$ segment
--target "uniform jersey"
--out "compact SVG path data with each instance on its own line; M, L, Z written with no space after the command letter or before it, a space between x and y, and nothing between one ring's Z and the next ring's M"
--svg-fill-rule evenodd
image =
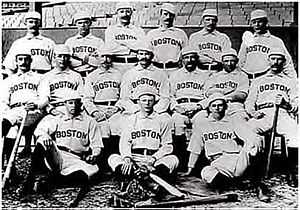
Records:
M230 120L223 118L218 121L212 118L213 117L208 117L199 122L194 124L193 133L187 150L191 152L196 154L200 154L204 150L207 157L210 158L216 155L221 155L224 153L237 153L241 150L241 146L236 143L237 137L235 133L234 127Z
M131 110L134 104L131 100L136 100L138 92L141 88L149 89L156 93L160 98L159 102L155 105L155 109L159 112L163 112L168 108L169 102L169 84L166 73L162 71L151 65L145 69L138 65L125 73L122 80L121 85L121 99L126 102L125 109Z
M5 58L3 64L6 68L14 70L15 68L16 70L16 63L15 61L16 57L16 53L20 51L20 49L26 48L30 49L32 58L31 69L36 70L44 71L46 72L51 70L52 68L53 49L55 44L52 40L41 35L35 36L26 35L26 36L16 40L12 45Z
M293 78L296 78L296 72L293 64L292 59L283 42L280 38L270 34L270 32L261 35L255 34L251 40L243 40L240 49L238 56L239 58L239 66L246 72L251 74L265 72L269 67L268 55L270 51L270 49L275 48L282 48L286 55L286 63L284 71L287 75Z
M110 70L101 69L103 68L98 68L98 69L94 71L90 74L87 76L85 84L84 93L86 104L85 102L85 107L88 113L92 113L98 109L94 103L101 102L113 101L115 102L119 100L120 96L121 75L118 71L113 68L108 69Z
M85 152L92 148L92 154L99 154L100 150L103 146L101 134L96 122L93 118L83 113L73 118L66 115L55 117L49 115L44 118L38 125L35 131L35 135L38 139L41 138L50 136L53 137L57 145L66 147L77 153Z
M131 53L131 49L135 49L136 47L136 43L140 41L144 40L145 34L142 28L130 24L127 26L123 26L119 24L115 25L113 25L108 27L105 32L105 42L112 51L117 55L130 55Z
M148 32L147 37L151 43L154 49L154 56L153 61L161 63L166 63L170 61L177 62L179 61L180 55L181 50L186 46L188 42L188 38L186 34L183 30L174 27L168 28L163 28L161 27L157 29L154 29Z
M131 157L132 149L142 149L157 150L153 155L156 159L159 159L166 155L170 154L173 150L172 142L171 125L170 117L166 115L162 115L154 112L148 116L143 115L140 111L128 117L126 125L123 129L121 134L120 143L120 152L122 157Z
M70 38L66 40L65 44L70 47L72 51L72 55L77 58L79 59L71 59L71 64L73 67L77 67L82 65L86 63L94 66L98 66L97 65L100 59L100 53L103 47L104 43L102 39L94 36L92 34L88 34L88 35L84 37L79 34L75 35L77 36L70 37Z
M51 105L52 104L63 102L65 97L74 91L77 92L77 91L81 94L82 94L83 86L83 82L82 78L79 73L69 69L67 69L63 71L56 69L54 69L49 72L45 74L41 82L41 88L43 92L43 96L48 98L48 99Z
M217 61L221 61L221 56L222 52L223 52L230 49L231 47L231 42L228 36L227 35L216 30L210 33L204 29L200 31L192 34L191 35L189 39L189 45L197 48L198 49L200 54L204 55L208 55L208 56L213 58Z
M271 73L262 76L253 81L251 85L247 99L245 103L245 106L248 113L253 114L256 110L261 108L259 107L265 107L274 104L275 100L277 94L281 94L285 100L293 106L298 106L298 85L296 79L292 79L287 76L283 73L275 75Z

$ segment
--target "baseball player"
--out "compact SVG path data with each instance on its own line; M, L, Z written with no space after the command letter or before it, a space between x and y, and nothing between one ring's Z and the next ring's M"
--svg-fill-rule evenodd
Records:
M139 27L131 24L131 18L133 11L133 6L128 2L123 1L116 4L117 24L108 27L105 32L105 41L108 45L113 51L115 56L113 56L113 63L115 68L119 70L122 75L129 69L130 69L136 65L137 61L135 50L136 43L143 40L145 36L145 32Z
M180 164L179 169L187 165L184 160L187 155L186 152L186 140L185 131L186 127L192 124L192 119L198 112L202 110L202 106L199 102L204 99L204 82L208 79L209 75L208 71L203 71L197 68L198 62L198 52L196 48L192 48L190 45L182 49L182 57L183 67L177 71L172 74L170 78L171 96L171 101L170 110L173 111L172 118L174 125L175 129L174 144L174 149L175 153L180 160Z
M213 75L206 81L204 89L207 97L216 92L220 92L224 94L228 103L228 108L226 114L234 118L234 124L239 125L240 120L247 121L249 118L244 108L244 103L247 97L249 88L249 81L247 75L243 72L237 67L238 59L236 50L231 49L223 52L221 57L223 65L223 70Z
M156 29L150 30L147 35L147 38L151 41L154 51L153 65L159 68L165 70L169 74L174 71L179 69L179 63L180 53L182 49L186 46L188 42L188 38L185 32L181 29L174 27L173 25L176 13L176 9L174 5L170 3L163 3L160 9L160 27Z
M78 72L84 77L89 73L96 69L99 64L100 54L102 48L104 44L102 39L94 36L90 33L90 29L92 22L91 15L86 12L79 12L74 15L74 20L78 30L78 34L66 40L65 44L70 48L72 52L71 65L73 69Z
M46 116L38 125L34 133L37 138L37 143L32 158L31 167L29 177L23 189L23 193L29 193L33 191L40 192L47 192L55 177L60 182L64 183L73 181L77 181L77 184L88 185L88 180L100 170L95 163L97 158L100 154L103 146L100 130L95 120L83 112L81 107L82 105L80 97L82 97L75 92L66 96L65 99L66 115L53 116L51 115Z
M39 29L41 22L41 17L40 13L36 12L28 12L25 16L25 23L27 30L27 32L25 36L14 41L4 60L3 64L8 71L9 72L13 73L16 71L16 67L15 56L19 49L28 48L30 49L31 53L32 60L31 69L39 73L43 74L51 70L52 66L53 48L55 44L54 41L41 35Z
M251 12L251 26L254 31L253 35L250 31L246 31L243 36L243 39L238 56L239 58L239 66L247 73L250 80L252 80L263 75L268 71L269 67L268 55L270 52L271 48L282 48L285 54L286 60L283 72L287 75L292 78L296 78L296 71L295 71L291 56L285 46L283 41L279 38L271 34L268 29L268 20L267 13L263 10L258 9Z
M240 133L225 115L225 113L227 106L226 99L223 94L218 92L211 95L208 102L208 118L204 118L200 121L196 121L193 128L193 133L187 150L191 152L190 155L188 165L188 171L185 175L190 175L200 155L204 152L210 163L209 165L204 167L201 171L201 177L211 188L222 189L234 178L242 176L244 172L249 165L249 158L251 154L251 151L256 149L256 145L253 143L256 136L254 132L250 133ZM243 141L243 146L237 143Z
M200 63L199 65L200 69L214 71L218 71L222 69L221 58L221 53L231 48L231 43L230 39L227 35L216 30L218 18L216 9L207 9L203 11L202 17L202 21L205 27L201 31L191 34L189 40L189 45L193 46L198 48L199 52L199 59Z
M83 88L83 80L80 74L70 69L70 62L71 52L68 46L63 44L59 44L61 45L56 45L54 50L55 56L56 67L52 70L46 74L44 76L41 82L41 88L43 92L42 99L48 101L48 105L46 108L47 112L53 115L63 114L65 111L64 101L67 96L73 92L82 92Z
M171 154L173 150L171 130L171 118L167 113L159 114L154 110L154 105L158 100L158 95L152 90L148 88L141 88L137 94L140 111L128 117L126 124L122 130L119 148L120 148L120 154L114 154L109 157L108 161L110 166L117 175L127 177L133 176L133 169L134 163L140 166L146 166L151 171L166 180L170 181L171 178L174 178L176 168L178 164L178 160L176 156Z
M247 111L252 118L248 122L249 129L254 130L257 134L263 135L272 128L272 124L275 111L275 104L280 106L277 123L277 133L282 135L286 138L289 154L289 164L292 165L297 161L297 156L299 144L299 138L297 135L297 121L290 116L298 111L298 84L297 79L288 77L283 71L286 58L287 57L285 51L281 48L271 48L269 55L270 68L266 74L254 80L250 88L248 97L245 103L245 107Z
M41 75L33 71L30 66L32 62L30 49L24 49L19 49L16 53L15 61L17 66L17 72L4 80L3 83L1 99L1 114L3 118L2 123L2 137L6 137L4 143L5 143L4 148L5 147L3 155L8 159L15 140L17 131L25 113L28 112L25 122L23 133L26 137L25 146L20 155L23 156L28 156L31 152L31 140L33 132L33 128L43 115L42 109L44 104L39 98L40 93L39 82L40 84Z
M92 116L98 123L100 127L103 139L104 146L103 157L106 163L110 154L114 153L118 153L118 149L119 139L118 135L120 134L118 128L119 121L121 108L115 105L119 99L120 95L121 75L119 71L114 68L111 60L112 54L109 48L105 46L102 51L103 62L100 67L87 76L85 86L84 96L85 98L84 102L85 108L88 114Z
M153 58L153 50L152 45L148 42L140 42L136 48L138 49L137 56L138 60L138 65L124 74L122 79L121 86L121 99L118 103L118 106L123 107L125 111L124 112L130 113L134 113L138 111L140 107L137 103L137 98L136 94L140 88L149 88L156 92L160 97L159 101L154 108L157 113L162 113L168 110L170 100L169 97L170 93L169 88L169 83L167 77L166 72L159 69L153 66L151 62Z

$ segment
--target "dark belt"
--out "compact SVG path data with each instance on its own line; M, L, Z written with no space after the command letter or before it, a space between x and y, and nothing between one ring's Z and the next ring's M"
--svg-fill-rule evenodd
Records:
M51 70L45 70L33 69L33 71L39 74L44 74L50 71Z
M177 62L169 62L165 63L153 62L153 65L157 67L158 68L164 69L171 68L177 68L179 67L179 63Z
M136 149L132 149L132 153L134 154L149 155L153 155L157 150L146 149L142 148L138 148Z
M115 56L113 57L112 58L112 62L121 63L137 63L138 61L139 60L135 57L121 57Z
M60 102L56 103L51 103L52 106L56 107L65 105L64 102Z
M223 69L223 67L222 63L221 63L217 62L219 63L214 63L210 64L206 63L201 63L199 64L199 68L203 70L217 70L219 71Z
M131 99L131 101L135 104L139 103L138 102L138 99Z
M257 109L259 110L267 108L271 108L274 107L275 104L271 102L267 103L265 103L257 105ZM288 110L290 108L286 105L280 105L280 109L281 108Z
M267 69L267 71L256 73L249 73L245 71L244 71L247 75L249 79L254 79L259 77L267 73L268 71Z
M201 100L200 99L192 98L181 98L176 100L178 104L185 103L197 103Z
M22 106L26 104L27 103L23 103L19 102L20 103L16 103L10 106L10 108L13 108Z
M77 156L81 159L83 160L88 154L90 152L86 152L80 153L76 152L64 146L61 146L57 145L58 149L68 152Z
M113 106L116 104L116 101L105 101L103 102L94 102L95 105L100 105Z

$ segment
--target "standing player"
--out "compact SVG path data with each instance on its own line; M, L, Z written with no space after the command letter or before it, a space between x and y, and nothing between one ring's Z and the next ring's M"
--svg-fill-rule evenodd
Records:
M92 22L91 16L86 12L79 12L74 15L74 20L78 30L78 34L66 40L65 44L71 49L72 53L71 65L73 69L78 72L84 77L89 73L96 69L99 64L100 57L100 53L104 43L102 39L94 36L91 34L90 29Z
M287 141L288 151L288 160L290 169L297 161L298 157L299 137L297 134L297 121L291 117L291 114L298 112L298 84L297 79L288 77L283 71L286 58L286 52L281 48L270 49L269 58L270 66L268 73L253 81L250 88L248 97L245 104L247 111L252 118L248 121L249 128L254 130L257 133L263 135L272 128L272 124L275 111L275 105L280 105L277 123L277 133L283 135ZM262 160L258 159L258 164L262 164ZM264 171L260 170L262 174L257 178L262 177Z
M199 50L199 59L200 63L199 65L200 69L207 70L218 71L222 69L221 58L221 53L231 48L231 41L227 35L216 30L218 18L216 9L205 9L202 15L202 19L204 27L201 31L191 34L189 41L189 45L195 47Z
M186 149L186 140L185 131L187 127L192 125L192 120L197 113L202 110L202 106L199 102L205 98L204 93L204 82L208 79L209 75L207 71L203 71L197 68L198 60L198 54L197 49L187 46L182 51L182 57L183 67L177 71L172 74L170 78L171 96L171 103L170 108L173 112L172 117L175 129L174 146L174 152L180 160L180 164L179 168L182 169L183 166L186 166L185 160L187 156Z
M103 60L100 67L86 77L85 89L84 94L85 98L84 102L85 108L88 114L92 116L98 123L100 127L103 139L104 146L103 157L105 161L104 164L107 163L107 159L111 153L118 153L119 136L119 131L117 130L120 117L120 113L121 109L115 105L120 97L121 73L113 67L111 59L112 55L111 51L107 47L102 49Z
M78 92L82 93L83 87L83 82L82 78L80 74L70 69L70 62L71 52L68 46L63 44L59 44L61 45L56 45L54 50L56 66L55 68L46 74L44 76L41 82L41 88L43 92L42 99L48 101L48 105L46 108L47 112L53 115L58 115L64 113L65 111L64 101L67 96L73 92Z
M293 64L292 59L282 40L274 35L271 35L268 29L268 22L267 13L263 10L258 9L251 12L251 26L254 30L254 34L248 31L244 33L242 42L238 56L239 58L239 66L247 73L250 80L252 80L263 75L268 71L269 67L268 55L272 48L281 48L285 55L286 61L283 72L287 75L292 78L296 78L296 72Z
M143 30L139 27L131 24L131 18L133 11L132 5L128 2L123 1L116 4L116 8L117 18L118 24L114 25L108 27L105 32L105 41L108 45L113 51L115 55L113 58L113 63L115 68L119 70L122 75L129 69L133 68L136 65L137 61L135 50L136 43L140 41L144 40L145 34Z
M16 68L16 64L15 60L16 54L19 49L28 48L30 49L32 60L31 69L39 73L44 74L52 69L52 64L53 48L55 44L52 40L41 35L40 34L39 29L41 22L41 17L40 13L36 12L28 12L25 16L25 23L27 30L27 32L25 36L21 38L16 40L12 45L5 58L3 64L7 70L15 74Z
M155 66L166 71L170 77L170 73L174 72L174 71L179 69L179 63L180 53L182 49L186 46L188 42L188 38L185 32L182 30L173 26L174 21L176 13L175 10L176 10L175 6L169 3L164 3L160 9L160 22L161 26L157 29L154 29L148 32L147 37L150 40L154 50L154 55L153 62L154 66Z
M137 93L140 88L148 88L154 91L160 97L158 103L154 105L154 110L159 113L166 112L169 106L170 99L169 98L169 84L166 72L160 70L152 65L153 53L153 49L151 44L147 42L141 42L138 46L137 59L138 57L138 65L124 74L121 84L121 99L117 106L124 107L125 112L132 113L137 112L140 108L137 103Z

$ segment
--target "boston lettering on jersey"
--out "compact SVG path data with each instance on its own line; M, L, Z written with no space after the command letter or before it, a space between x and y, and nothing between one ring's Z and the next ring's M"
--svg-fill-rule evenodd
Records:
M212 132L204 133L203 136L205 141L210 140L220 140L220 139L224 140L228 140L233 138L234 134L231 132L215 131L217 132Z
M98 83L93 85L93 88L95 92L96 92L102 89L111 88L118 88L120 87L120 83L113 81L103 81L105 82Z
M186 81L188 82L177 83L177 90L190 88L191 89L195 89L202 90L204 85L205 84L201 84L194 82L190 81Z
M208 49L213 50L219 52L223 51L222 50L222 47L220 45L213 43L207 42L209 43L201 43L199 44L199 48L200 50L204 50Z
M137 40L137 37L133 36L134 35L122 34L117 34L119 35L115 35L115 39L118 40Z
M137 138L146 137L150 137L154 139L160 139L160 134L158 132L148 129L141 129L143 130L135 131L131 132L131 139L133 140Z
M79 84L72 83L68 81L61 81L51 84L50 85L50 90L51 92L55 90L56 89L65 88L69 88L75 90L77 90Z
M246 47L246 53L248 53L254 51L258 51L268 54L270 49L271 48L261 45L254 45Z
M223 83L218 83L215 85L217 89L218 88L223 89L227 88L231 88L236 89L238 85L236 82L228 81L227 81Z
M10 87L10 92L13 93L19 90L28 89L32 90L37 91L38 85L36 84L25 82L21 82L23 83L16 84Z
M166 37L164 38L159 38L152 41L151 40L151 44L154 46L161 45L167 45L165 44L169 45L180 46L181 48L183 41L172 38Z
M269 84L263 84L259 86L259 92L261 93L265 91L270 91L277 90L285 92L287 94L289 93L290 89L291 88L285 87L287 86L280 84L273 83Z
M38 55L43 56L50 56L51 54L51 50L39 49L31 49L31 55L34 56L40 56Z
M83 53L81 52L87 53L85 52L91 53L97 50L97 48L89 46L77 46L72 48L74 54L75 53Z
M133 88L135 88L140 85L144 85L144 84L155 87L158 91L161 85L161 83L157 81L147 78L142 78L140 79L139 79L135 81L134 80L131 84Z
M58 138L70 137L82 139L87 139L87 133L81 131L68 129L66 130L59 131L59 130L55 132L55 137Z

